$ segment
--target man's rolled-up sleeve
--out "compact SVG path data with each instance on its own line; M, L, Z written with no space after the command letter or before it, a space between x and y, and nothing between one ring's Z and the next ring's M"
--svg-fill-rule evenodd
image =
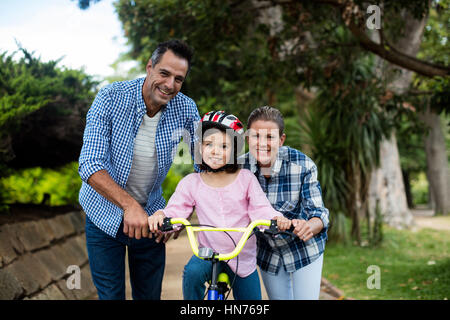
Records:
M110 101L105 93L101 90L98 94L87 114L86 119L86 125L83 137L83 145L80 154L78 171L81 178L86 183L91 175L100 170L106 169L106 163L111 137L111 124L108 113L108 108L110 104Z

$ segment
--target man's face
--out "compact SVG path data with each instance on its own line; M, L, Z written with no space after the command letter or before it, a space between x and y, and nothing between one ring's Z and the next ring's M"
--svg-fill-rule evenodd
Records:
M248 131L248 137L249 151L255 158L261 167L271 167L274 163L277 157L278 151L285 141L285 135L280 136L278 126L275 122L271 121L258 120L253 122Z
M150 59L146 67L147 77L145 81L143 92L145 103L146 101L147 106L158 109L163 105L167 104L180 90L186 76L188 69L188 61L175 55L171 50L167 50L163 55L158 63L153 67Z

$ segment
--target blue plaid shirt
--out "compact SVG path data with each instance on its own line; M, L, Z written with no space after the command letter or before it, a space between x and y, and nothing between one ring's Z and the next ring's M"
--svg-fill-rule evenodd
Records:
M82 148L79 159L79 173L83 182L79 194L79 201L87 215L95 225L114 238L123 219L123 210L96 192L87 182L88 178L95 172L105 169L116 183L124 189L131 169L134 147L134 141L146 110L142 94L142 88L145 78L140 78L133 80L113 83L100 90L87 114ZM158 123L155 140L158 165L158 173L144 209L149 215L165 207L165 200L162 195L161 185L170 169L179 142L187 131L191 142L191 152L193 148L195 127L200 119L196 104L193 100L180 92L165 106L161 110L162 114Z
M254 173L272 206L286 217L290 219L299 219L308 220L314 217L320 218L324 226L322 231L306 242L297 237L293 238L284 235L278 236L274 239L261 233L257 233L257 241L258 247L257 262L261 269L270 274L277 274L282 265L287 272L293 272L313 262L324 252L329 222L329 211L325 208L322 200L320 184L317 179L317 167L311 159L301 152L289 147L284 146L279 149L276 161L271 169L271 176L268 180L261 173L255 158L249 153L242 156L241 160L244 167Z

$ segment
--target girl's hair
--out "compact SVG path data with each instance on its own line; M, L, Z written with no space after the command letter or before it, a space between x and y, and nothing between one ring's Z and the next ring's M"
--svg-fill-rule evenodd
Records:
M260 120L267 121L271 121L277 124L279 131L280 137L281 137L284 131L284 120L282 115L280 111L277 109L273 107L268 106L264 106L256 109L252 111L248 118L247 124L247 128L250 129L253 122Z
M239 151L243 148L244 141L243 137L235 132L231 129L216 123L209 122L203 123L201 122L198 127L196 132L198 139L199 144L195 151L196 155L196 163L199 163L199 166L202 171L217 172L224 171L228 173L233 173L237 171L240 167L237 160ZM203 160L202 156L200 152L203 139L205 137L205 133L208 134L214 133L217 131L215 130L225 133L229 135L232 141L232 157L229 163L222 167L217 169L213 169L208 166Z

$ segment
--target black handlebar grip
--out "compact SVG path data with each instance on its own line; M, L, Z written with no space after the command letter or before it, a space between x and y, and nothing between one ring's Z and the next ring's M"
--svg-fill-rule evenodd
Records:
M293 233L293 232L295 228L292 224L288 230L282 231L280 231L277 226L277 220L271 220L271 224L269 228L265 230L264 231L264 232L273 236L280 234L285 234L290 236L292 237L296 236Z
M293 232L295 228L296 227L291 224L291 227L285 231L289 232Z
M163 222L162 226L159 227L159 231L160 230L163 232L172 231L173 229L173 225L171 223L171 219L167 217L165 217L163 221Z

